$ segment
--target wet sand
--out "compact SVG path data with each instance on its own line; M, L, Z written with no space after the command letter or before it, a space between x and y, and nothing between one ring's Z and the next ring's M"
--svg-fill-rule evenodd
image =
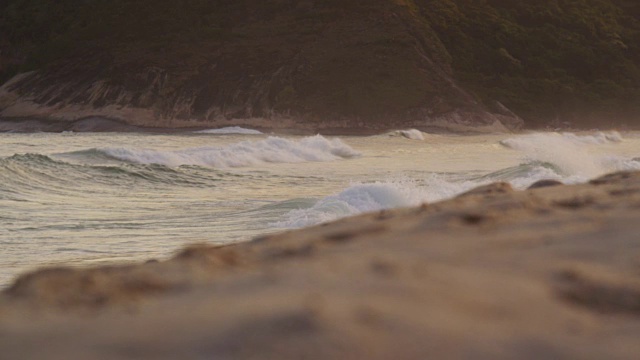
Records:
M640 356L640 173L617 173L575 187L543 182L528 191L515 191L501 183L476 189L451 200L410 209L388 210L223 247L195 246L181 251L171 260L134 265L85 269L46 269L22 276L0 296L0 359L426 359L431 358L514 359L628 359Z

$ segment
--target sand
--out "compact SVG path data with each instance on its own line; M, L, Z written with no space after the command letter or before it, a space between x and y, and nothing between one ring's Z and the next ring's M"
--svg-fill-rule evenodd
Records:
M384 211L223 247L196 246L183 250L170 260L133 265L87 269L46 269L22 276L0 295L0 359L463 359L627 359L640 358L640 173L617 173L574 187L547 182L526 191L515 191L507 184L496 184L473 190L454 199L416 208Z

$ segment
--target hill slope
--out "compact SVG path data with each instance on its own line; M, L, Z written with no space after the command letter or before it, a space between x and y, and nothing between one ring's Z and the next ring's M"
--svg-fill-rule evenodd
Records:
M497 99L528 119L530 125L537 125L553 119L569 120L575 124L585 126L627 123L632 126L640 111L640 3L626 0L545 0L537 1L493 0L481 1L459 0L422 1L424 14L451 55L459 79L484 99Z
M0 6L0 80L6 81L23 72L0 89L0 110L3 117L39 116L69 120L95 115L118 118L137 125L179 127L246 123L274 128L339 129L353 128L376 130L396 127L459 124L482 126L501 122L510 128L521 125L497 100L529 121L532 126L557 118L574 119L588 112L595 119L612 116L634 118L639 112L638 22L632 14L638 7L621 1L577 0L544 1L529 5L514 1L422 0L322 1L302 0L190 0L186 1L64 0L53 3L40 0L5 0Z

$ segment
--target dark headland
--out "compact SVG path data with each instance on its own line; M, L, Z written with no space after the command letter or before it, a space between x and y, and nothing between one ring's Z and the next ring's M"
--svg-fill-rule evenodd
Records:
M205 128L238 125L278 131L368 133L401 128L496 131L555 126L582 128L634 128L640 113L640 5L633 1L619 0L470 1L466 0L187 0L183 1L65 0L7 0L0 2L0 119L0 130L33 131L73 127L65 123L97 117L143 128ZM63 125L50 125L51 121L63 121Z

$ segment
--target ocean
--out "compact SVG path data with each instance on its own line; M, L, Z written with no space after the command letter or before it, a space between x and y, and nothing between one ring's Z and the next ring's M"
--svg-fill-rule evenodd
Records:
M414 130L397 131L369 137L289 136L266 134L236 127L196 132L168 134L132 133L0 133L0 287L8 285L16 275L43 266L80 266L125 263L166 258L185 245L197 243L224 244L248 240L262 234L309 226L351 215L388 208L412 206L449 198L474 187L497 181L509 181L515 188L523 189L540 179L555 179L568 183L579 183L612 171L640 169L640 133L630 132L539 133L476 135L427 134Z

